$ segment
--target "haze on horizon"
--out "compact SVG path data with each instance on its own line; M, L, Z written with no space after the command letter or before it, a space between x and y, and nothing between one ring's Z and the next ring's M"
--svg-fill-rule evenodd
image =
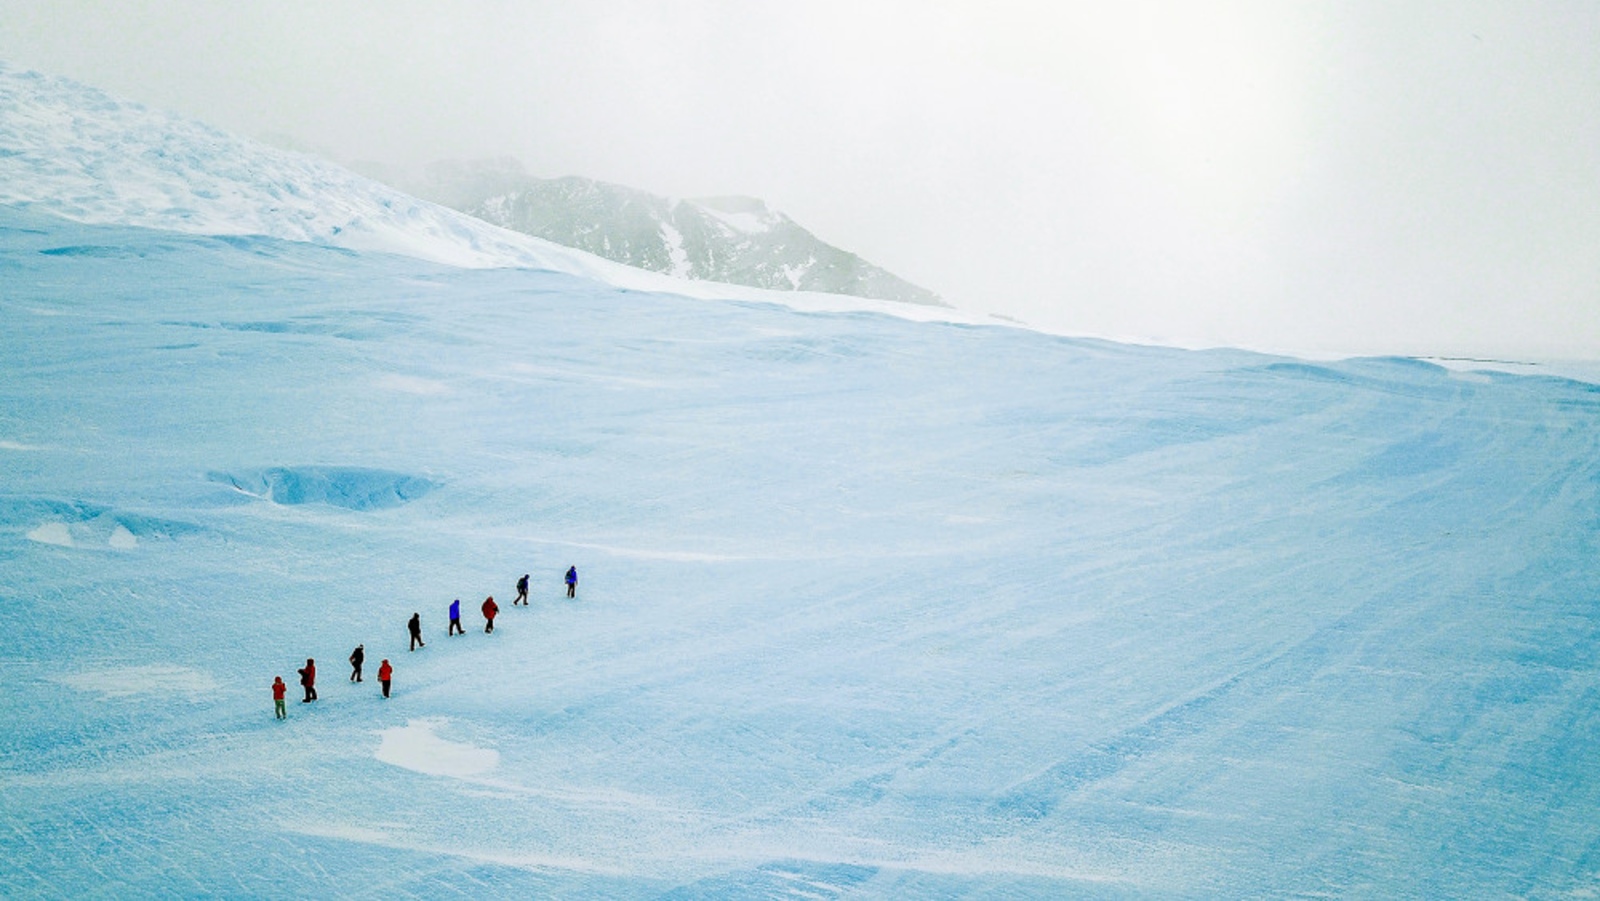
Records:
M1226 345L1317 354L1384 353L1600 359L1600 6L1589 3L1120 4L992 2L621 2L608 4L363 2L253 7L200 3L0 2L0 60L68 77L251 136L292 142L331 157L415 169L435 159L516 156L537 176L578 174L670 195L746 194L760 197L820 235L970 310L1006 315L1054 331L1195 346Z

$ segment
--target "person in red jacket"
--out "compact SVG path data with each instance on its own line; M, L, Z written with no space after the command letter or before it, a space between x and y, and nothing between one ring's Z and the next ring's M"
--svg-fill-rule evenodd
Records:
M287 686L283 681L281 676L276 676L272 688L275 711L275 717L279 719L286 719L285 699Z
M308 658L305 667L296 671L300 676L300 683L303 687L305 695L302 700L303 704L317 699L317 693L315 687L315 670L314 659Z
M492 633L494 626L494 619L499 611L498 606L492 596L488 596L482 606L482 612L486 619L486 624L485 633Z
M385 699L390 697L391 682L393 669L390 663L387 659L383 659L378 670L378 676L382 690L382 695Z

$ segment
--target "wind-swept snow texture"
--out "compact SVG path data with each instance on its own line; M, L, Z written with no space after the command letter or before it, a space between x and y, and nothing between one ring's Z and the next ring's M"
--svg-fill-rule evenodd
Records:
M1577 381L1448 370L1406 359L1314 364L1236 352L1192 353L826 309L841 300L786 294L776 303L690 301L669 281L491 228L299 156L282 154L61 81L0 69L0 677L0 897L702 898L1579 897L1600 895L1599 388ZM317 659L321 701L300 705L295 669ZM269 686L279 674L291 685L288 720L273 720ZM380 698L375 673L384 657L396 664L394 697ZM462 598L468 634L447 638L445 610ZM344 658L363 643L366 682L349 683ZM420 612L427 646L408 652L405 622ZM534 576L529 608L508 604L521 573ZM502 610L491 636L476 611L491 593ZM959 318L953 312L883 303L906 316ZM581 585L567 600L561 574L575 564Z
M0 207L0 835L0 896L27 897L1273 897L1583 897L1600 887L1600 611L1595 602L1600 390L1580 382L1444 370L1400 359L1317 365L1239 353L1142 348L863 314L823 314L622 291L554 272L466 269L262 237L209 237L84 224ZM301 705L294 669L316 657L321 701ZM272 676L291 683L288 721L271 717ZM381 700L374 676L383 657L396 664L394 697ZM445 608L460 597L468 634L445 637ZM345 656L364 642L366 682L348 683ZM420 611L427 647L407 652L405 620ZM523 571L534 575L531 607L507 604ZM476 611L489 593L503 610L491 636ZM566 600L560 578L570 564L580 571L578 598Z

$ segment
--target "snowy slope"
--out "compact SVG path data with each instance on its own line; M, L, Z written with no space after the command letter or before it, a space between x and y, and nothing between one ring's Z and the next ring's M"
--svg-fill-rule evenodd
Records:
M1380 359L1321 364L1243 353L1141 348L1006 329L645 293L546 268L459 268L412 257L250 234L254 188L214 199L213 235L67 220L55 215L139 195L160 222L205 205L205 167L134 165L96 141L50 159L25 149L31 129L9 128L0 226L0 825L0 897L710 898L1589 897L1600 891L1600 518L1600 389L1581 383ZM321 699L273 721L268 684L316 657ZM145 121L86 94L68 119ZM303 197L312 214L360 202L358 189ZM454 597L469 611L466 636L445 637L443 614ZM395 696L383 701L371 679L381 658L397 664ZM347 683L343 659L364 642L368 682ZM474 611L492 593L505 611L493 636ZM420 612L428 646L407 651L404 622ZM532 606L511 608L512 584L532 574ZM573 601L559 586L569 564L583 576Z
M572 258L530 241L519 241L441 208L415 200L313 158L271 149L186 119L117 100L74 82L33 72L0 67L0 202L38 207L83 222L131 224L200 234L262 235L355 248L388 250L463 266L527 266L559 269Z
M262 238L214 238L80 225L0 207L0 560L0 633L11 637L0 683L0 893L8 897L274 896L435 897L1580 897L1600 879L1600 611L1595 606L1600 397L1591 386L1380 359L1319 366L1260 356L1137 348L857 314L820 315L624 292L552 272L459 269ZM322 667L321 699L273 722L266 687L313 656ZM445 605L494 594L506 609L494 635L443 636ZM394 699L346 681L342 659L356 643L399 666ZM421 612L428 647L408 653L403 623ZM512 581L533 574L533 606L510 609ZM584 577L576 601L563 598L559 575L573 563Z

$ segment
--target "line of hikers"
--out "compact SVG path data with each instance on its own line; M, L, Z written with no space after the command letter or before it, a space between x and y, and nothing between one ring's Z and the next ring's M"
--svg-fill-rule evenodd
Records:
M301 703L309 703L319 699L315 688L316 670L314 658L307 658L305 666L297 670L304 693ZM276 719L286 719L286 701L287 685L280 676L276 676L272 685ZM358 644L349 657L352 670L349 682L362 682L362 670L365 660L364 645ZM388 659L383 659L377 673L383 698L390 698L393 667ZM492 634L499 607L492 595L486 598L480 608L486 622L484 632ZM423 646L420 614L415 612L408 622L411 652ZM460 599L454 599L448 610L450 625L447 635L466 634L460 622ZM525 574L516 583L517 595L512 604L528 606L529 575ZM565 576L566 594L567 598L575 598L577 575L575 566L570 566Z

